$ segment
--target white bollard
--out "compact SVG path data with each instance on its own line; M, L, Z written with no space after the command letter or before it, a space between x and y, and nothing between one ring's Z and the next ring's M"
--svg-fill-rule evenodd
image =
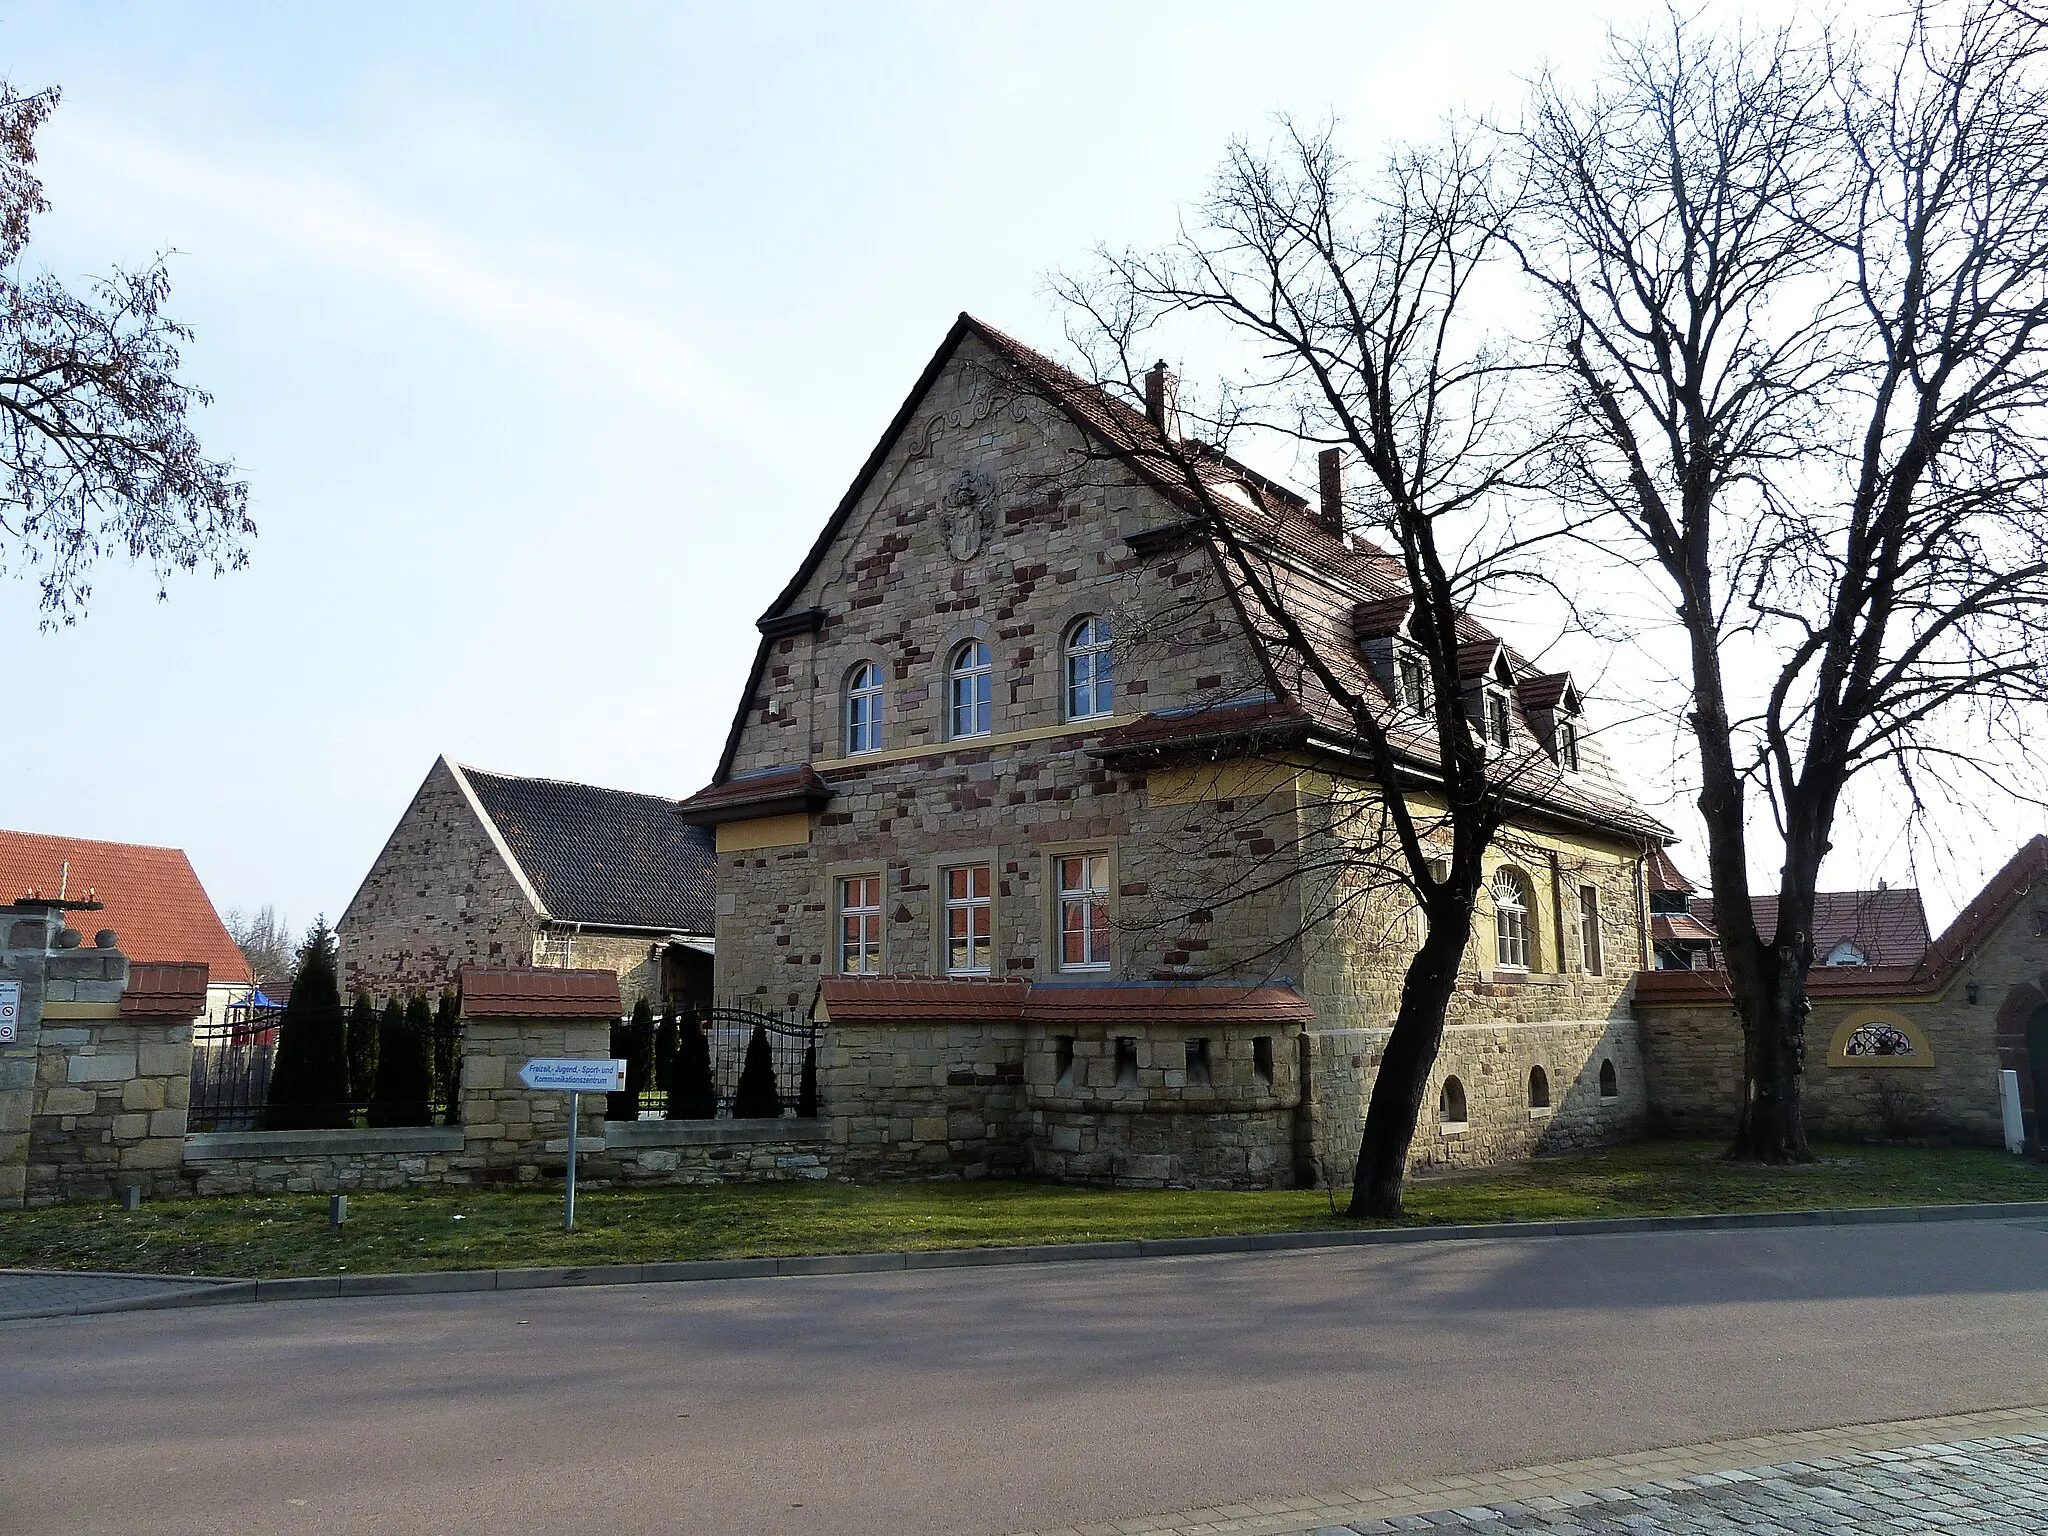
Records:
M2024 1150L2025 1143L2024 1126L2017 1070L2006 1069L1999 1072L2004 1141L2009 1153L2018 1154Z

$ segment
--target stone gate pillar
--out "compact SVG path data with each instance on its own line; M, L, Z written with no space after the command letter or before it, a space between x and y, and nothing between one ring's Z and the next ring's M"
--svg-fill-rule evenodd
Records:
M462 1053L459 1102L465 1141L462 1165L476 1177L531 1182L557 1170L567 1151L569 1094L527 1090L517 1075L527 1060L539 1057L602 1059L610 1057L610 1028L622 1017L619 981L615 971L534 968L463 968L459 977L462 1000ZM603 1094L581 1095L581 1128L592 1156L604 1153Z

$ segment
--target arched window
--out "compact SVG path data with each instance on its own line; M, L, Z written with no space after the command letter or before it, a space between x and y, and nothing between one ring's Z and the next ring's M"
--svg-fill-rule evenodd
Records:
M1618 1097L1619 1093L1617 1073L1612 1058L1602 1059L1599 1075L1599 1092L1603 1099Z
M1440 1096L1440 1122L1446 1125L1463 1124L1467 1122L1467 1104L1465 1091L1460 1078L1453 1076L1445 1079Z
M845 714L845 750L849 756L881 750L882 743L883 676L881 667L875 662L864 662L855 668L847 684Z
M1531 1109L1542 1109L1550 1107L1550 1089L1546 1072L1542 1066L1538 1065L1531 1068L1528 1084L1528 1104Z
M1852 966L1868 964L1867 957L1854 941L1845 938L1837 943L1827 954L1823 963L1829 966Z
M1109 716L1113 711L1113 656L1110 621L1107 616L1088 616L1078 621L1069 631L1064 647L1065 704L1068 719L1076 720Z
M954 652L949 671L949 736L956 738L986 735L992 731L992 659L989 646L977 640L965 643Z
M1513 971L1527 971L1533 968L1533 953L1531 939L1531 896L1528 881L1518 870L1504 867L1493 876L1491 887L1495 910L1497 939L1497 969Z

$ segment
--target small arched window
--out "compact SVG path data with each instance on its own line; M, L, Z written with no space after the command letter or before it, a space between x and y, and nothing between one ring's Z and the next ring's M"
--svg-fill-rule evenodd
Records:
M882 744L883 673L880 666L873 662L863 662L855 668L848 681L845 706L845 750L849 756L881 750Z
M1527 879L1517 870L1503 866L1493 877L1491 888L1495 910L1497 941L1497 969L1511 971L1527 971L1533 968L1533 955L1531 939L1531 894Z
M1611 1058L1602 1059L1599 1075L1599 1090L1601 1098L1608 1099L1618 1097L1619 1093L1617 1071Z
M1550 1107L1550 1089L1546 1072L1542 1066L1538 1065L1531 1068L1528 1084L1528 1104L1531 1109L1544 1109Z
M1466 1093L1459 1077L1453 1076L1445 1079L1440 1096L1440 1122L1446 1125L1463 1124L1467 1122L1467 1108Z
M990 734L992 730L992 658L989 646L976 639L956 648L949 669L949 736L959 738Z
M1829 966L1851 966L1868 964L1866 954L1851 940L1845 938L1837 943L1827 954L1823 963Z
M1070 721L1108 716L1113 712L1113 654L1110 622L1107 616L1087 616L1070 628L1064 647L1065 707Z

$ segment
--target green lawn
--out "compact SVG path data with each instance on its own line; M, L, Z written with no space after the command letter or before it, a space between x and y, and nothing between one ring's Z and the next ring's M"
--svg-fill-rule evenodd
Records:
M577 1233L560 1231L560 1189L352 1195L350 1221L338 1235L328 1232L323 1196L240 1197L156 1202L131 1215L107 1204L83 1203L0 1213L0 1267L71 1268L261 1277L331 1273L610 1263L1267 1232L1345 1226L1323 1191L1239 1193L1099 1190L1019 1181L900 1185L732 1186L579 1193ZM1522 1168L1411 1183L1409 1225L1827 1207L2048 1200L2048 1167L1988 1150L1827 1146L1812 1166L1774 1170L1726 1162L1715 1144L1666 1141L1543 1160Z

